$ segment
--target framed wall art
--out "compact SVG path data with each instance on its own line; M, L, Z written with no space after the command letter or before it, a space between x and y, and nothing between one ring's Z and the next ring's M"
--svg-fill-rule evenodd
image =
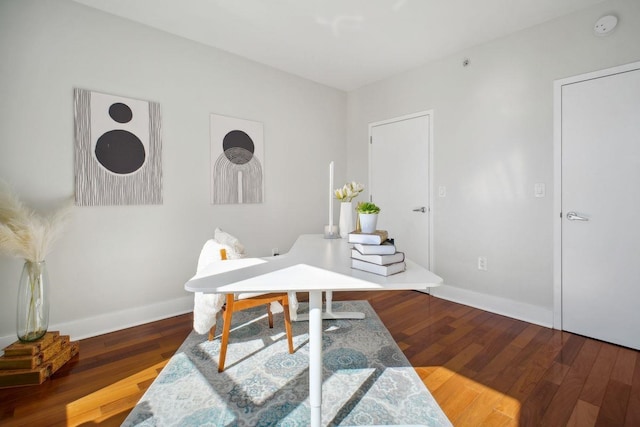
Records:
M139 100L81 89L74 90L75 142L75 190L76 204L80 206L162 204L161 118L159 103Z
M220 204L262 203L264 191L264 155L263 124L258 122L212 114L210 120L211 158L211 204Z

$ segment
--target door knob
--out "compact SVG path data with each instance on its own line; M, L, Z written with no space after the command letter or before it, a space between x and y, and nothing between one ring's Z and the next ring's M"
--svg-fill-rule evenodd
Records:
M577 214L576 212L572 211L570 212L568 212L566 216L568 220L573 221L589 221L589 219L585 217L583 217Z
M413 209L413 212L420 212L425 213L426 211L426 207L422 206L424 207L421 207Z

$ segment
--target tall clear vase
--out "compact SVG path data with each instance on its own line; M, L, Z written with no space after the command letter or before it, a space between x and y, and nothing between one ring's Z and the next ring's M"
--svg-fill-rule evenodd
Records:
M37 262L25 261L22 272L19 285L17 307L17 336L20 341L25 342L35 341L44 336L48 329L49 317L49 279L45 261Z
M354 230L353 219L353 214L354 210L353 207L352 202L341 202L340 208L339 227L339 233L342 238L346 238L350 232Z

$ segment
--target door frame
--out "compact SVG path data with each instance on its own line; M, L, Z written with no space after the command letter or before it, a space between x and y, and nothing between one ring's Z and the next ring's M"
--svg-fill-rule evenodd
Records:
M434 235L433 231L434 217L434 212L432 208L434 205L433 189L434 175L434 154L433 156L434 139L433 124L434 110L426 110L378 121L369 123L368 128L368 139L369 143L368 154L368 182L372 183L372 133L374 127L424 116L427 118L429 128L427 146L428 156L429 154L428 165L429 170L428 173L428 188L429 192L428 209L429 218L428 227L429 238L428 247L429 253L427 270L433 271L434 261ZM371 191L369 187L369 195L368 200L371 201ZM428 289L426 293L431 293Z
M553 262L553 328L562 330L562 226L563 222L562 211L562 90L563 86L623 73L640 69L640 61L626 64L557 80L554 81L554 197L554 220L553 243L554 247Z

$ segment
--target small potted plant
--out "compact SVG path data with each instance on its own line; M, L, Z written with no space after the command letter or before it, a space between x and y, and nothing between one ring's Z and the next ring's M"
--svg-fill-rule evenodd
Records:
M375 232L377 224L378 214L380 212L380 208L372 202L362 202L358 204L356 211L357 210L359 218L361 232L366 233L371 233Z

